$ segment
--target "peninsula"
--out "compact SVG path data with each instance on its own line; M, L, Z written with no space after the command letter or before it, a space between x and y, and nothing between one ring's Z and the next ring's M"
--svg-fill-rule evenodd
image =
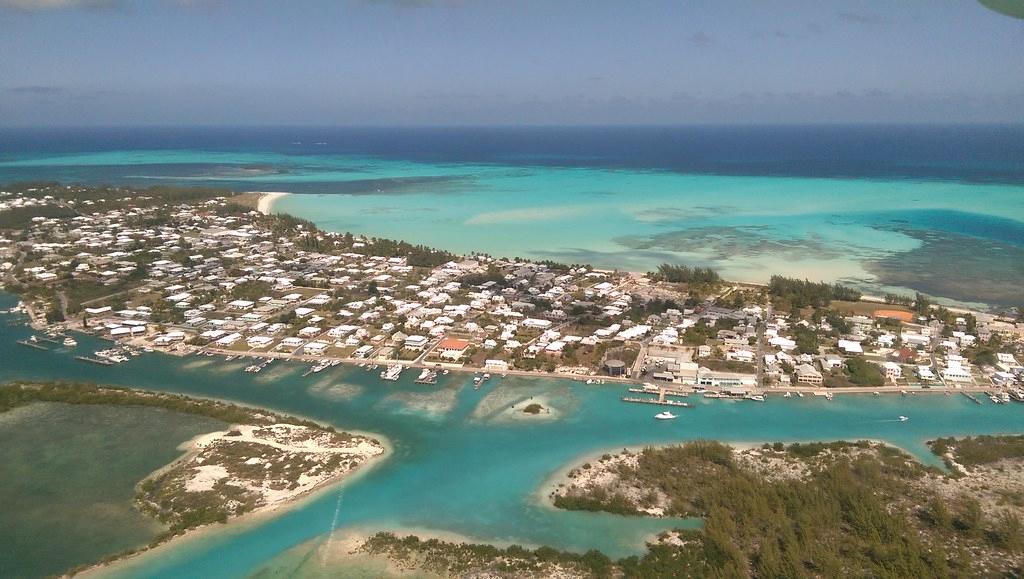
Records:
M224 523L243 515L276 509L345 478L385 452L382 442L368 436L340 432L313 422L268 411L243 407L223 402L131 389L86 384L14 382L0 385L0 412L38 402L90 405L142 406L210 417L232 425L228 430L201 435L189 443L183 456L140 481L136 489L135 506L163 523L167 529L141 550L151 548L177 536L209 524ZM106 563L139 551L134 551L109 556Z

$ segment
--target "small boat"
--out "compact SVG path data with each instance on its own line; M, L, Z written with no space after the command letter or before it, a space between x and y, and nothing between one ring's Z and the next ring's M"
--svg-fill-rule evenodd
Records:
M678 418L678 416L673 414L669 411L665 411L655 415L655 419L660 420L670 420Z
M784 398L788 398L792 397L792 393L788 391L786 391L783 396Z
M900 422L905 422L909 420L909 417L901 415L901 416L897 417Z
M799 398L803 398L805 393L797 391L797 395Z
M385 370L380 373L380 377L385 380L392 381L397 381L401 374L404 369L404 366L397 364L393 364L388 366L386 370Z
M765 397L763 395L757 394L750 394L745 397L746 399L758 402L763 402L765 401Z
M73 340L75 339L71 337L67 337L62 342L63 346L68 347L76 347L78 344L76 340Z

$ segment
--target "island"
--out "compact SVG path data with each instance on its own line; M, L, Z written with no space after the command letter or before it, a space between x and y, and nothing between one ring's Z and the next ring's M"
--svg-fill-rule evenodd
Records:
M303 419L219 401L198 399L179 395L100 385L54 382L46 383L14 382L0 385L0 412L37 402L83 405L111 405L159 408L213 418L231 425L227 430L201 435L189 442L184 455L140 481L136 488L135 506L163 523L167 529L143 548L109 556L103 564L155 546L191 530L211 524L228 522L243 515L280 508L308 494L344 479L386 452L385 443L366 435L343 432ZM85 567L68 571L73 575Z
M657 568L671 560L677 571L693 575L778 577L853 576L954 576L1001 577L1021 574L1024 544L1024 436L1005 436L936 440L930 444L955 469L946 470L925 466L897 448L873 441L732 446L712 441L693 441L685 444L608 453L572 468L547 494L555 507L572 510L602 511L631 516L675 516L703 518L702 530L678 530L660 536L639 564L647 568L640 576L664 576Z

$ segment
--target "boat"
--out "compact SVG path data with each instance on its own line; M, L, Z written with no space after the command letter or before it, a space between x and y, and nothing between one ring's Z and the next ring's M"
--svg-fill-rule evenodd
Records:
M678 416L673 414L669 411L665 411L655 415L655 419L660 420L670 420L678 418Z
M788 391L786 391L783 396L785 398L790 398L792 397L792 393Z
M437 371L426 368L419 374L419 376L415 379L415 383L420 384L436 384L438 375Z
M833 400L833 394L830 392L826 392L824 396L825 396L826 400L830 400L829 401Z
M897 419L901 422L905 422L909 420L909 417L901 415Z
M380 374L381 379L389 381L397 381L399 378L404 368L401 364L394 364L389 366L383 371Z
M765 401L765 397L763 395L759 394L749 394L745 396L746 399L758 402L763 402Z
M62 342L63 346L68 347L76 347L78 344L76 340L73 340L75 339L71 337L67 337Z

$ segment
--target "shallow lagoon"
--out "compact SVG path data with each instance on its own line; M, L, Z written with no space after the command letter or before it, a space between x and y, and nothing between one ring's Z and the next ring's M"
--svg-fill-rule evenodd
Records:
M906 449L932 465L938 463L923 443L936 436L1024 431L1024 405L976 405L961 396L925 395L903 397L838 396L831 402L815 397L785 399L775 396L764 403L699 400L675 422L655 421L650 406L621 404L622 386L591 386L568 380L494 379L475 391L468 376L452 373L435 386L413 385L414 372L407 372L398 383L383 383L372 371L339 367L302 379L299 366L279 363L280 378L270 381L239 371L218 371L229 366L218 358L198 368L194 363L203 359L145 355L117 367L101 367L74 361L70 352L39 352L13 343L29 331L17 325L0 326L0 356L14 363L0 366L0 378L75 379L137 386L157 390L221 398L306 416L344 428L375 432L389 438L395 453L348 484L326 491L275 517L265 517L200 534L113 569L115 577L171 577L195 575L200 568L203 576L239 576L248 574L285 552L305 544L311 550L333 530L423 529L455 533L480 541L542 545L581 551L596 547L615 557L640 552L645 537L684 522L555 511L539 497L545 483L583 455L630 446L706 438L737 442L878 438ZM560 411L556 420L502 420L496 410L505 403L526 400L531 396L544 399ZM402 395L429 399L428 407L402 403ZM97 349L98 341L83 336L79 350ZM447 393L435 400L435 393L454 390L454 403L448 403ZM895 420L898 415L910 416L908 423Z
M107 406L82 406L42 403L32 404L0 414L0 466L0 502L3 506L0 529L0 575L11 577L47 576L132 548L143 546L165 529L163 525L137 511L132 504L136 482L183 454L175 447L197 435L224 428L222 421L154 408Z

